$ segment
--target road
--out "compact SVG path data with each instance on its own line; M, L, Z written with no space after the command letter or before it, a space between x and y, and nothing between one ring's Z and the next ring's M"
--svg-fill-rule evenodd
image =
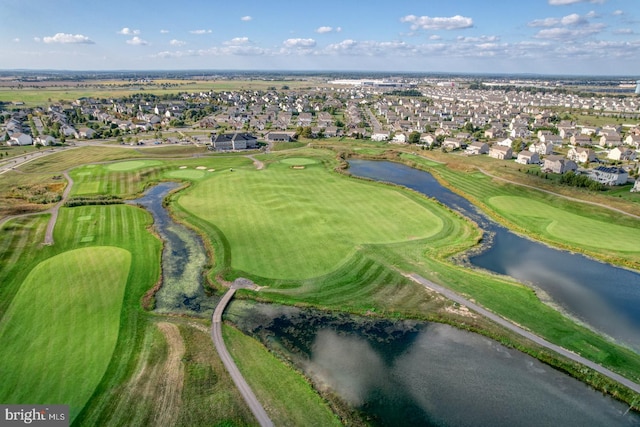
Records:
M590 368L609 378L614 380L634 391L640 394L640 385L618 374L587 359L554 344L512 323L480 306L464 298L451 290L436 284L416 274L404 274L405 276L429 289L439 293L453 301L465 306L470 309L486 317L504 327L538 344L572 360Z
M211 335L214 345L225 367L231 376L236 386L260 425L264 427L273 426L272 422L234 362L225 345L222 335L222 315L227 305L235 293L236 289L230 288L225 294L218 304L213 314L212 322Z

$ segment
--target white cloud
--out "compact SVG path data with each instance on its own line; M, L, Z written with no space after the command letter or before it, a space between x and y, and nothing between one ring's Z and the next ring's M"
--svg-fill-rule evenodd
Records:
M250 41L248 37L236 37L224 43L227 45L242 45L250 43Z
M585 24L587 23L586 19L577 14L574 13L566 16L561 19L561 24L566 25L580 25Z
M197 30L191 30L190 33L193 34L200 35L213 33L211 29L199 29Z
M12 41L16 43L19 43L21 41L20 38L14 38Z
M252 20L253 19L252 17L247 15L248 16L244 16L240 18L241 20L242 21L247 22Z
M131 39L126 41L127 44L134 45L147 45L150 44L146 41L142 39L137 36L136 36Z
M603 24L592 24L594 25L582 26L575 29L556 27L558 28L552 28L540 30L534 37L540 39L554 39L559 40L578 39L594 35L599 33L603 30L604 26Z
M437 35L431 35L430 37L429 35L429 40L441 40L442 38L441 36Z
M333 32L334 30L334 28L330 26L321 26L315 30L316 33L323 34ZM340 31L340 30L339 26L335 31Z
M422 29L425 30L452 30L469 28L473 26L473 22L472 18L457 15L452 17L436 17L408 15L400 19L402 23L410 23L412 30Z
M170 45L175 46L183 46L187 43L186 42L175 39L172 39L169 43Z
M86 36L79 34L74 34L58 33L53 36L48 36L41 39L46 43L77 44L93 44L95 43ZM39 39L37 37L37 42Z
M140 34L140 30L135 29L131 29L127 27L125 27L118 31L118 34L125 35L138 35Z
M614 10L616 11L612 12L612 15L617 16L621 16L625 14L625 12L621 10Z
M617 30L616 31L615 29L614 34L623 35L628 35L635 34L634 30L629 28L622 28Z
M572 4L583 3L603 4L608 0L549 0L548 3L553 6L572 5Z
M301 38L291 38L293 39L288 39L283 42L283 45L288 48L300 48L304 49L312 48L316 46L316 40L309 38L305 39Z
M160 32L162 34L167 34L171 31L165 29L161 29Z

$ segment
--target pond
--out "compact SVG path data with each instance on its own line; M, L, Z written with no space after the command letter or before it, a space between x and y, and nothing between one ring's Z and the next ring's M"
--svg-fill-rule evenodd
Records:
M244 332L256 336L272 350L282 354L309 377L318 389L334 393L369 420L372 425L403 426L457 425L530 426L550 425L586 426L640 425L640 414L627 411L627 406L597 392L580 382L518 351L509 349L490 339L443 324L365 318L344 314L234 300L225 315Z
M401 164L385 161L350 160L350 171L353 175L405 186L437 200L476 222L489 236L489 243L483 252L469 258L472 265L512 277L544 291L560 309L587 325L640 352L640 273L606 264L584 256L556 249L518 235L491 220L467 200L444 187L430 174Z

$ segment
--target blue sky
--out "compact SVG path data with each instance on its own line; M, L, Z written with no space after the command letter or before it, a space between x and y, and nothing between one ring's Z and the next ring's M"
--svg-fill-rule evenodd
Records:
M143 1L139 0L54 0L0 0L0 69L132 70L153 69L165 70L196 69L394 71L627 75L640 75L640 1L636 0L358 0L289 1L245 0L210 1L168 0Z

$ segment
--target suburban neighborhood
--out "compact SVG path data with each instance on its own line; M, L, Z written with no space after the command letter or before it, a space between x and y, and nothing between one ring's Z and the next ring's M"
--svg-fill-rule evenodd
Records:
M391 78L382 80L338 80L312 81L307 89L271 88L264 90L205 91L159 96L141 93L122 98L97 99L83 98L70 102L52 102L47 106L25 107L21 102L0 105L0 142L12 146L69 144L75 141L103 141L133 145L174 143L207 145L212 151L233 151L259 149L273 143L290 142L300 138L359 138L387 144L414 144L426 150L438 149L456 155L472 156L485 155L500 161L512 161L528 167L539 167L540 172L558 174L570 172L587 176L595 182L608 186L631 184L638 175L637 154L640 150L640 99L637 95L609 96L555 90L546 83L522 82L509 86L465 80ZM603 124L596 126L588 123L591 116Z

